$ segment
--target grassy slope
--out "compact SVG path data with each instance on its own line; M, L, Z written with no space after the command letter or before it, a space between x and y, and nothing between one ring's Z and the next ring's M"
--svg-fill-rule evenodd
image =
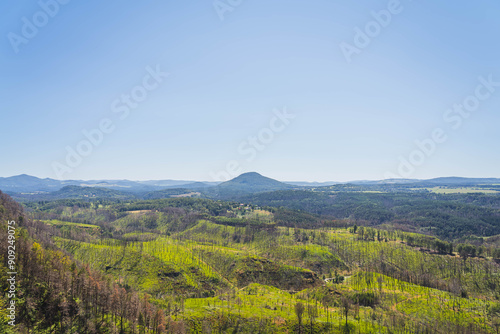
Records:
M473 324L477 331L492 332L486 312L496 297L494 286L500 286L499 268L488 266L488 260L477 258L465 261L457 256L432 254L406 244L398 237L387 241L366 241L345 229L306 230L280 227L232 227L201 220L186 230L167 236L152 232L140 233L136 231L123 235L123 239L135 241L127 243L113 239L95 240L91 243L57 238L57 245L73 254L76 258L112 275L116 281L136 287L152 295L155 301L169 310L174 319L191 319L193 326L208 319L234 317L249 321L265 318L273 332L297 331L294 306L300 301L305 305L304 326L310 325L311 315L318 332L339 331L344 321L341 311L341 298L349 298L354 303L362 294L373 293L377 301L373 307L351 305L348 318L350 325L362 332L386 332L389 327L414 331L421 330L424 324L433 324L439 328L454 328L455 333ZM342 284L323 283L322 277L332 277L335 271L350 277ZM123 230L127 229L127 219L117 219L115 226ZM311 282L303 279L311 273L317 275ZM49 222L63 227L74 224L62 222ZM85 224L75 224L78 228L86 229Z

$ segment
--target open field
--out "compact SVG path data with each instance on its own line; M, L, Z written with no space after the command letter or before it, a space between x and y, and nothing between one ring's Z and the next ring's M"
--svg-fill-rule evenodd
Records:
M456 188L450 187L434 187L432 188L425 188L429 191L439 194L459 194L476 193L495 194L500 193L498 190L488 189L479 188L475 187L460 187Z

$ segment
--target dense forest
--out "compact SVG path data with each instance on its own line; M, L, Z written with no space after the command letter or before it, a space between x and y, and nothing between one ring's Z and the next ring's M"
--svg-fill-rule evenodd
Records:
M195 198L147 199L67 199L27 202L22 207L3 193L0 198L2 254L8 254L7 221L16 221L17 282L15 327L10 326L7 312L3 312L1 328L5 332L34 333L401 333L496 333L500 328L500 251L495 236L482 237L468 220L457 233L460 237L438 238L440 225L430 234L415 233L403 223L395 224L393 215L382 221L362 215L344 214L334 203L352 207L377 206L395 214L407 211L415 214L429 210L432 202L437 211L444 210L444 200L428 198L432 194L402 194L338 193L328 213L318 211L331 197L320 192L304 194L297 190L254 195L247 203ZM480 214L495 216L496 199L486 201L479 195L448 199L449 209L465 218L473 216L471 205ZM8 257L4 255L2 265L9 266ZM9 300L6 294L1 301L6 306Z
M465 236L474 235L480 237L487 237L500 234L500 195L479 193L475 194L440 194L424 192L410 193L331 192L295 191L279 191L256 194L243 198L244 201L258 205L265 205L275 207L284 207L332 218L357 220L359 224L378 226L383 225L390 225L409 231L428 234L432 234L444 239L451 240Z

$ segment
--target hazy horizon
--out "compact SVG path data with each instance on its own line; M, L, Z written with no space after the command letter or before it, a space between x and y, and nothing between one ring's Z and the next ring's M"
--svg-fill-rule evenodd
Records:
M153 181L163 181L168 180L175 181L198 182L222 182L220 181L209 180L193 179L176 179L168 177L157 179L142 179L120 178L121 179L114 178L103 178L81 179L62 179L59 181L124 181L122 180L138 182ZM249 173L255 172L265 177L271 178L283 182L299 182L318 183L335 182L344 183L360 181L380 181L385 179L367 179L331 180L304 180L300 179L296 180L289 180L281 179L278 177L273 177L256 171L244 172ZM450 175L448 176L440 176L428 178L430 179L454 177L461 178L483 178L487 179L491 178L495 179L496 178L500 179L500 177L491 176L487 177L463 176ZM26 174L15 174L17 175L4 176L0 176L0 178L6 178L25 175L30 176L36 177L40 179L54 179L50 177L42 177L34 175ZM407 178L413 180L425 180L427 179Z
M327 181L377 180L394 177L425 179L444 176L487 177L498 176L500 131L500 48L498 40L500 3L491 0L480 3L439 3L428 1L376 1L360 3L319 0L306 5L300 1L244 1L221 13L209 2L195 4L186 2L134 3L70 2L47 8L35 2L9 0L0 4L2 24L0 97L5 138L0 147L4 163L0 164L0 175L28 174L57 179L187 179L213 181L253 170L278 180Z

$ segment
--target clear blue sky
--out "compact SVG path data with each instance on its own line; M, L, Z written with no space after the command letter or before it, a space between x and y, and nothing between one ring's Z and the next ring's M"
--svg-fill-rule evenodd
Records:
M390 1L284 0L244 0L220 19L212 1L73 1L52 9L53 17L37 13L42 9L36 1L4 0L0 5L1 38L0 85L0 122L2 131L0 145L0 177L25 173L40 177L56 178L54 161L66 166L67 146L75 149L85 138L81 131L97 128L102 119L111 119L114 128L73 168L62 175L62 179L176 179L211 180L213 173L226 170L228 161L236 161L241 171L256 171L279 180L340 181L359 179L380 179L400 166L399 157L409 157L417 148L414 141L429 138L434 128L442 128L448 139L442 143L406 176L417 178L448 176L500 177L500 86L460 123L443 120L446 110L475 92L480 76L500 81L500 3L494 0L462 1L401 0L398 13L392 14L390 23L372 34L371 42L347 62L339 45L344 42L354 45L355 27L363 29L374 19L370 12L387 9ZM153 69L157 66L169 74L124 120L112 111L112 103L142 83L148 68ZM285 108L296 117L267 141L262 151L250 155L248 136L266 135L275 110ZM24 26L25 41L12 43L12 33L23 38L24 16L31 25L35 19L40 26L35 34Z

